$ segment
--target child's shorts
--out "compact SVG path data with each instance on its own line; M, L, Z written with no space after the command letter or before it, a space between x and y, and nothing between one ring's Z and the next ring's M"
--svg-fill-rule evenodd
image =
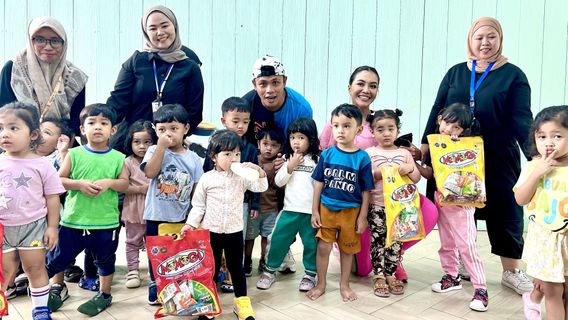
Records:
M28 250L45 249L45 245L43 240L44 234L47 228L47 218L45 217L30 223L19 226L4 226L4 234L2 248L2 252L5 253L17 250Z
M259 234L263 237L268 237L272 232L274 228L276 219L278 212L269 212L260 214L256 219L249 219L246 231L245 240L254 240Z
M356 233L357 218L360 210L360 207L349 208L338 211L332 211L320 204L320 217L322 225L315 236L326 242L330 243L337 242L341 251L342 251L348 254L354 254L360 252L360 234Z

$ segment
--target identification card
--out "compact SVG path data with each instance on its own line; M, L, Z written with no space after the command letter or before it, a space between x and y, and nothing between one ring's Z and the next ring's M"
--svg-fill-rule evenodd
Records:
M160 101L153 101L152 104L152 110L153 112L157 112L162 106L162 102Z

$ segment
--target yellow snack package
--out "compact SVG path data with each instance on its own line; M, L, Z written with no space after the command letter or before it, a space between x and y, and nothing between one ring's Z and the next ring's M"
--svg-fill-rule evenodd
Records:
M449 135L432 134L427 137L429 144L430 153L432 160L432 164L437 190L443 196L438 201L440 205L452 205L473 206L479 208L484 208L486 199L485 176L483 141L481 137L460 137L458 141L453 141Z
M401 177L398 171L398 166L382 166L381 171L383 179L384 198L386 215L387 232L386 247L390 247L394 241L398 241L403 242L422 239L426 236L423 218L420 205L420 196L417 187L407 176Z

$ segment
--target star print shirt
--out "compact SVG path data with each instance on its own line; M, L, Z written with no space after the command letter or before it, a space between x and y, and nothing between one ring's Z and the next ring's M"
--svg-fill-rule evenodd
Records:
M0 224L7 226L18 226L28 224L47 216L47 209L46 196L57 195L66 192L55 169L50 161L44 157L31 159L17 159L8 157L4 154L0 156Z
M408 163L415 164L412 156L408 150L400 148L393 150L381 150L376 147L370 147L365 150L371 158L372 167L373 173L378 170L383 166L399 166L404 163ZM370 193L370 204L382 206L385 206L384 198L383 179L374 181L375 187ZM416 169L407 175L413 181L418 181L420 178L420 172Z

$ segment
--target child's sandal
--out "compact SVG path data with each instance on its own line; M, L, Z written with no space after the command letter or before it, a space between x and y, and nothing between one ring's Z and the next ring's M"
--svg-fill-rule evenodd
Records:
M389 286L386 281L385 277L381 275L379 275L374 277L373 283L374 295L375 295L379 297L386 298L390 297L390 293Z
M403 295L405 291L405 287L403 282L399 280L398 280L393 276L387 276L386 278L386 282L388 286L390 293L397 295Z

